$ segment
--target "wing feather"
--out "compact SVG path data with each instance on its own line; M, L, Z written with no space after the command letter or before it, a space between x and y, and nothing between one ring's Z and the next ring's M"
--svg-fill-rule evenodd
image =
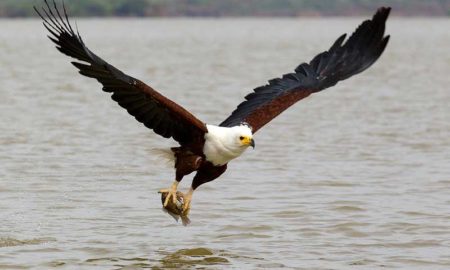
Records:
M380 57L388 42L389 36L384 37L385 23L390 12L390 8L382 7L375 14L371 20L364 21L344 44L346 35L341 35L333 44L328 51L323 52L314 57L309 63L302 63L295 69L295 73L289 73L269 81L267 85L258 87L245 97L245 101L238 105L229 117L219 125L230 127L245 123L252 127L254 133L293 104L315 92L320 91L363 71L369 67Z
M156 133L167 138L172 137L181 144L189 144L203 139L204 135L207 131L205 124L179 105L163 96L146 84L132 77L125 74L96 55L86 47L79 33L74 31L69 21L65 7L63 4L63 15L53 0L53 9L46 0L45 0L46 8L42 8L42 13L35 8L36 11L43 20L43 24L50 34L49 38L57 45L57 49L61 52L80 61L71 63L78 69L80 74L95 79L101 83L105 92L112 93L111 98L138 120Z

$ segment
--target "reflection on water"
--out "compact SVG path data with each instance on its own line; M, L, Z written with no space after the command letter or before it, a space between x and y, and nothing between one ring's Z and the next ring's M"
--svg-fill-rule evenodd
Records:
M174 252L162 251L157 251L159 259L152 258L152 256L146 257L135 257L131 258L113 257L92 258L85 261L85 264L91 266L108 266L115 267L114 269L192 269L220 269L232 267L232 262L236 260L245 260L249 262L253 262L256 267L269 268L284 267L283 264L270 263L264 262L264 258L258 258L248 257L243 255L235 254L222 250L214 250L202 247L197 248L181 249ZM49 264L55 266L66 265L66 263L61 261L56 261Z
M196 248L194 249L183 249L173 253L165 255L160 261L161 264L160 267L156 267L153 269L163 269L167 268L184 269L191 267L203 266L212 265L228 265L229 261L225 258L220 256L219 254L215 255L213 251L205 248Z
M229 255L220 251L216 252L209 249L199 247L201 248L182 249L175 252L158 251L159 255L163 258L159 259L155 259L142 257L128 258L112 257L88 259L84 262L88 265L94 266L107 265L117 267L114 269L181 269L202 268L208 266L208 270L213 266L222 266L229 265L229 260L225 257Z
M0 248L6 247L10 247L28 245L36 245L46 243L51 241L55 241L55 239L51 238L40 238L25 240L20 240L12 238L7 237L5 238L0 238Z
M386 52L371 70L303 101L283 114L255 135L259 146L229 165L229 170L219 179L203 186L194 194L190 226L184 227L162 212L158 190L168 186L173 180L173 171L151 154L151 149L174 146L172 142L155 136L102 93L97 82L79 75L66 57L57 52L46 38L42 24L36 20L0 20L0 45L0 229L0 269L60 268L75 269L254 269L264 268L313 269L347 269L351 266L368 268L449 269L450 240L450 140L448 75L450 71L450 21L442 19L393 19L388 22L388 32L393 35ZM326 48L343 32L351 32L361 19L318 19L172 20L77 20L84 39L92 50L126 72L149 83L208 123L220 123L252 88L263 84L266 80L290 71L300 63ZM188 188L191 179L187 177L181 184L182 192Z

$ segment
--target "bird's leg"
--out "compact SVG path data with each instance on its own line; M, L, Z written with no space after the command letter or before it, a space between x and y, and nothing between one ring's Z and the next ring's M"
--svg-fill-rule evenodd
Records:
M194 189L191 187L187 193L183 195L183 201L184 203L183 208L183 212L186 216L189 213L190 209L190 205L192 198L192 194L193 196Z
M168 193L167 195L164 203L163 206L166 207L171 197L172 197L172 202L175 203L176 203L177 197L176 195L177 191L177 187L179 183L178 181L174 181L171 186L167 189L162 189L158 192L163 193Z

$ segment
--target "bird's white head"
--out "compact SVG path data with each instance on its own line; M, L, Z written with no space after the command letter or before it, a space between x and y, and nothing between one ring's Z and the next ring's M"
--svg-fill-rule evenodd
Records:
M233 133L235 142L239 147L244 147L246 148L250 146L255 147L255 143L253 137L252 130L246 125L239 125L241 126L236 126L232 128Z
M222 165L239 156L250 146L255 147L255 145L251 128L246 125L241 125L233 127L223 127L211 125L207 125L208 133L205 134L205 144L203 150L207 160L212 162L215 165Z

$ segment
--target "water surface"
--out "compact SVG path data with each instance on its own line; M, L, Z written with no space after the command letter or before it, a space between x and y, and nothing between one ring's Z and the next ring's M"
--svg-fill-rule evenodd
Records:
M221 178L203 186L194 194L190 227L183 227L162 211L157 190L168 186L173 180L173 171L150 153L152 148L174 146L173 142L160 138L137 122L109 98L96 81L80 76L66 57L57 52L46 38L43 28L38 20L0 20L0 33L0 269L143 269L148 268L245 269L276 268L303 269L395 269L450 269L450 80L450 21L446 19L393 19L388 22L388 32L393 35L386 52L371 69L332 88L301 101L255 135L257 147L229 165L229 169ZM361 19L318 19L237 19L111 20L78 19L78 26L89 48L120 69L148 83L208 123L217 124L227 116L251 89L292 70L301 62L328 48L341 33L353 31ZM191 178L187 176L180 186L183 191L189 187Z

